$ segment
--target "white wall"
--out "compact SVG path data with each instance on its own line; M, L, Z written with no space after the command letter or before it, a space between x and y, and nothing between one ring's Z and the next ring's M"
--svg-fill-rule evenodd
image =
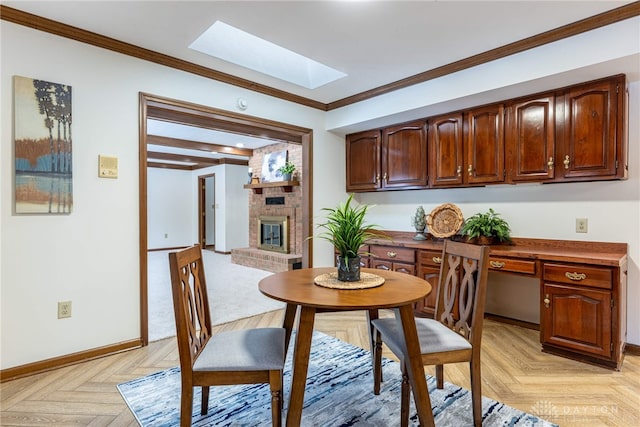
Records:
M0 251L1 369L8 368L139 338L140 328L138 165L138 95L142 92L235 111L237 97L247 98L249 105L245 114L314 129L315 145L321 147L325 141L333 145L339 138L324 131L324 113L316 110L62 38L0 20L0 113ZM12 75L18 75L71 85L73 89L73 122L74 210L69 216L13 215L12 170ZM119 160L119 178L115 180L97 178L98 154L116 155ZM73 317L57 320L57 301L73 301ZM322 180L323 168L316 167L320 174L318 182L326 182L328 191L344 192L344 186L330 187L332 180ZM340 159L343 155L343 146L333 154ZM192 242L197 236L195 225L192 229Z
M198 241L193 239L192 231L195 226L197 231L197 186L192 184L192 172L188 171L154 168L147 168L147 221L148 249L172 248L190 245ZM193 204L194 197L196 201L195 210Z
M216 251L229 252L233 249L240 248L245 248L249 246L249 232L248 228L249 220L249 190L244 189L243 186L247 181L247 167L234 165L225 165L225 191L223 200L225 204L226 218L224 225L226 243L223 250L216 245Z

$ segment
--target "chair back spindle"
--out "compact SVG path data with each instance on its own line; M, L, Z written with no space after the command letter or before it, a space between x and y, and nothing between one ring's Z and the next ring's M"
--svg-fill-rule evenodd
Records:
M172 281L177 281L182 285L178 288L173 287L174 301L179 301L174 306L178 344L181 361L181 365L192 367L196 359L211 337L211 323L205 275L199 246L195 246L182 252L169 254Z
M486 280L489 256L489 247L472 245L450 241L446 241L443 251L443 261L441 265L440 277L444 278L439 285L437 297L435 318L448 327L461 335L474 345L480 342L481 334L474 334L474 330L481 330L483 321L486 295L486 286L480 286ZM487 265L480 265L480 261Z

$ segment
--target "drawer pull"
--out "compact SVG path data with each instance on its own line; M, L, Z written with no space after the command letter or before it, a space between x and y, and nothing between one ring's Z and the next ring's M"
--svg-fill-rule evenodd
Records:
M546 294L545 299L543 301L545 305L546 308L549 308L550 301L549 296L549 294Z
M569 169L570 162L570 158L569 155L566 155L564 161L563 160L564 167L565 169Z
M388 257L391 258L395 258L397 256L397 252L388 251L387 254Z
M550 170L552 170L554 166L554 161L553 157L550 157L548 163L547 163L549 171Z
M565 276L571 280L575 281L579 281L583 280L587 278L586 274L582 273L572 272L574 273L569 272L565 272Z
M494 261L490 261L490 266L494 268L499 269L503 268L505 265L505 263L504 262Z
M440 257L435 257L435 255L432 259L432 261L436 264L441 264L442 260Z

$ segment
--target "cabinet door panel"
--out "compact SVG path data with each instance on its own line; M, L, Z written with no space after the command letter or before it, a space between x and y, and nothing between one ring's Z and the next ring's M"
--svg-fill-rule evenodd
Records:
M464 163L463 154L463 118L462 113L457 113L429 119L429 129L428 133L429 149L429 176L430 186L434 187L458 185L463 185L463 167Z
M382 187L391 189L396 188L426 188L428 183L427 168L427 154L426 121L419 121L384 129L383 133L382 156Z
M489 183L504 182L504 162L504 108L502 104L470 110L468 114L467 165L468 183Z
M528 100L512 104L508 109L507 114L506 136L507 142L507 158L510 181L514 182L529 181L541 181L554 179L555 153L555 131L554 112L555 108L554 95L546 97L541 97L534 100Z
M371 191L380 188L380 151L381 135L379 131L375 130L356 134L348 135L346 141L346 187L347 191Z
M564 140L562 157L564 177L591 177L616 175L616 115L617 107L616 86L615 82L607 81L571 90L565 95Z
M550 344L601 356L610 357L611 353L611 293L605 291L545 283L543 289L543 299L541 307L541 339L543 343Z
M431 284L432 288L431 292L415 307L416 311L421 315L429 317L434 317L435 309L437 299L439 272L439 268L428 267L422 264L418 264L418 277L428 281Z

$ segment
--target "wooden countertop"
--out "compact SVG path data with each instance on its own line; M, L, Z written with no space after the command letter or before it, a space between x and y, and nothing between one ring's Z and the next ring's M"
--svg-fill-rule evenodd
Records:
M626 268L627 258L627 243L597 242L565 240L542 239L513 237L511 243L491 245L491 256L538 260L583 263ZM370 244L396 246L428 250L441 250L443 239L430 238L422 241L412 240L416 233L382 230L391 240L382 238L369 240ZM458 235L456 240L462 239Z

